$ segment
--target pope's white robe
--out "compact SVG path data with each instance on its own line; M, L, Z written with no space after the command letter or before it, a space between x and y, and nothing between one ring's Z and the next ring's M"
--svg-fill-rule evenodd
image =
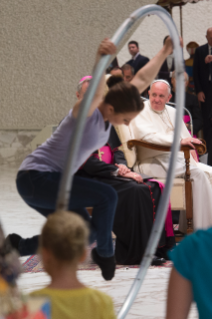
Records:
M144 110L131 122L130 127L136 139L141 139L144 141L161 145L170 146L173 142L176 109L166 105L164 111L160 114L153 111L150 105L150 101L146 101L145 104ZM190 158L190 167L192 183L193 201L193 223L194 229L204 229L212 226L212 167L208 166L204 164L195 162L192 156ZM135 171L144 173L148 175L153 176L156 178L165 178L169 166L170 152L157 151L145 148L139 147L137 157L138 161L134 167ZM183 152L179 152L178 155L175 176L183 177L185 173L185 161ZM180 140L191 136L184 123L182 125Z

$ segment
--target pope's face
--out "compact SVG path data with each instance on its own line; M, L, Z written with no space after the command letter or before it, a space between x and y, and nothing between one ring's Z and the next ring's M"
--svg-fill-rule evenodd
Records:
M157 82L153 84L149 92L149 98L152 109L153 109L156 111L161 111L164 109L165 105L170 99L172 95L170 93L169 95L168 85L162 82Z

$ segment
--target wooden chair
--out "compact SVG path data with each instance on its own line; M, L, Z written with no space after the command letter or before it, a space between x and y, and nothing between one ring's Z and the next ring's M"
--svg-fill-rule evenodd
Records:
M193 149L189 146L181 146L180 150L184 152L185 164L186 164L185 179L179 178L175 178L171 194L171 204L172 210L186 210L187 226L187 234L193 233L193 211L192 188L192 181L190 177L190 150ZM132 139L127 142L128 149L141 147L166 152L170 152L171 147L148 143L141 140ZM206 145L205 141L201 139L203 143L200 145L194 145L199 155L205 154L206 150ZM160 181L165 182L165 179Z

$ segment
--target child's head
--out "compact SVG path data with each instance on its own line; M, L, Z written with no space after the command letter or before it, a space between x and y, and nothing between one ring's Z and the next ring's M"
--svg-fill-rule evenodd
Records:
M89 233L88 229L83 219L78 215L71 212L59 211L49 216L42 230L40 238L40 246L42 257L49 254L59 263L72 263L80 261L81 257L84 255ZM44 266L46 269L45 261L43 257ZM45 252L45 254L42 253Z

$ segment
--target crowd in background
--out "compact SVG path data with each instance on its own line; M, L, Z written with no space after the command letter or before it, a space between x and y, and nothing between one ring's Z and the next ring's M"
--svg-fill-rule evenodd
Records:
M206 38L207 42L205 45L199 46L196 42L192 41L187 44L186 47L190 57L185 61L185 72L186 70L185 79L186 93L185 108L191 113L193 124L193 130L194 136L203 137L206 141L208 155L207 164L212 166L212 95L211 87L212 81L212 28L209 28L206 33ZM130 41L128 44L128 49L131 56L130 60L120 67L117 58L114 59L107 70L107 73L119 76L123 76L124 81L129 82L133 79L134 75L149 61L149 58L140 54L140 50L138 42L134 41ZM156 78L168 81L172 88L172 98L170 102L174 103L175 101L175 80L175 72L174 57L173 52L171 53L164 62ZM185 109L184 116L184 121L188 129L191 130L191 123L189 114ZM141 95L148 98L148 88ZM165 43L167 37L163 38Z

